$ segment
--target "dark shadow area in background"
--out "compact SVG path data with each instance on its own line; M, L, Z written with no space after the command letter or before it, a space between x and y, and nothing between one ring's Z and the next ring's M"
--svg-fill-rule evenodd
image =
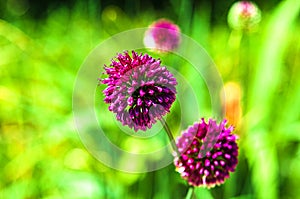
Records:
M157 11L163 14L165 13L165 17L170 18L174 17L178 17L173 7L180 5L186 1L180 0L164 0L166 1L158 0L147 1L141 0L96 0L88 0L80 3L84 5L85 4L87 10L93 8L93 10L97 10L100 16L101 11L108 6L113 5L117 6L123 10L128 16L133 17L138 16L138 14L146 11L153 10ZM0 2L0 18L9 21L22 17L27 17L34 20L42 20L46 18L50 13L60 7L64 7L72 11L75 4L80 2L72 0L47 0L43 1L35 0L24 0L22 4L25 2L27 8L26 12L20 15L16 16L15 13L11 13L7 8L8 4L14 6L18 7L22 6L19 1L13 0L5 0ZM203 0L189 0L190 4L193 8L200 7L203 5L207 6L211 8L211 24L226 23L226 18L227 12L229 8L235 0L223 1L213 0L209 1ZM268 10L274 7L281 0L270 0L268 1L254 1L260 8L264 10Z

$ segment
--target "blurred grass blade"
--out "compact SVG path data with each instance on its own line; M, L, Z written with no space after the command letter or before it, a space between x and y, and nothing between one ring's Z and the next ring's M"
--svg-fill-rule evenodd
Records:
M32 41L26 34L16 27L5 21L1 19L0 20L0 36L4 37L5 38L12 43L22 50L25 51L29 48L32 42Z
M275 11L270 20L265 32L263 41L265 41L262 46L260 54L252 87L252 92L250 98L250 108L255 109L254 115L252 116L263 118L268 112L268 108L272 108L268 106L268 104L272 97L272 95L276 89L280 79L280 69L283 65L282 60L287 42L288 35L290 28L297 17L299 13L300 5L300 1L291 0L287 1L283 1Z
M252 135L248 137L246 142L247 152L246 156L248 158L253 171L252 176L252 180L253 186L255 190L255 194L257 199L274 199L278 198L278 180L277 182L278 166L277 153L273 141L263 128L262 130L253 132L252 131Z
M271 17L265 31L263 39L264 42L261 49L253 84L251 89L250 102L249 100L251 113L249 120L249 129L250 133L247 142L247 155L253 170L253 183L256 193L256 198L261 199L274 199L278 198L278 165L276 149L268 130L270 129L269 124L271 125L274 121L268 119L273 109L270 105L273 99L273 95L277 88L280 80L280 71L283 66L282 61L287 44L288 35L290 28L297 17L299 13L300 5L300 1L290 0L281 2Z
M191 199L193 197L194 193L194 187L190 186L192 187L189 187L187 194L185 198L186 199Z

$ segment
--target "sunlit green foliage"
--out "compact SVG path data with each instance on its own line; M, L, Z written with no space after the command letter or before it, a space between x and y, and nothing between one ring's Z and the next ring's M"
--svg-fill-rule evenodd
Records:
M72 110L72 93L77 72L89 52L97 45L114 34L133 28L146 27L159 17L170 17L180 27L183 33L191 37L205 48L216 64L224 82L234 82L240 85L242 92L241 106L242 116L238 124L236 132L239 136L240 155L237 170L222 186L209 190L202 188L195 188L195 198L273 199L280 198L293 199L299 197L300 165L300 81L298 76L300 72L300 25L299 21L300 1L291 0L283 1L266 10L262 10L262 21L255 32L240 32L229 28L226 23L212 24L210 20L210 7L206 4L194 7L189 1L178 1L172 0L172 15L162 13L151 8L139 13L134 18L119 7L112 5L103 8L101 14L93 4L77 3L71 10L64 7L51 11L45 19L40 20L18 17L9 20L0 19L0 185L0 199L43 198L47 199L66 198L184 198L188 189L186 184L175 171L172 165L157 171L141 174L131 174L111 169L95 159L86 149L81 142L74 125ZM199 101L200 113L199 117L209 116L210 104L206 88L203 82L194 81L192 66L188 63L182 60L175 67L189 80ZM145 151L144 142L126 135L112 134L119 131L114 121L108 119L105 125L113 133L107 136L129 151L134 143L138 146L134 147ZM177 136L180 130L175 119L178 117L175 112L168 117L169 125ZM166 142L165 137L154 139L146 142L158 148ZM24 7L12 8L10 3L8 7L16 15L22 15ZM187 117L184 129L194 121ZM179 110L179 104L174 104L174 111ZM221 15L222 21L226 21L226 16ZM190 105L188 95L185 103Z

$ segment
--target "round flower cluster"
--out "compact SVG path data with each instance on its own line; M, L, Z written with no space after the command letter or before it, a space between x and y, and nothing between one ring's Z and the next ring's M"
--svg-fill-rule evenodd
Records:
M105 66L105 70L108 77L100 81L108 86L103 92L105 95L104 101L109 104L109 110L115 113L117 120L121 121L123 125L127 125L135 130L145 130L151 127L156 121L169 112L170 108L176 97L176 91L175 86L177 82L175 78L166 68L161 66L161 61L153 58L147 54L142 54L138 55L135 51L132 51L132 57L126 52L117 55L116 60L112 60L111 66Z
M234 29L241 30L245 30L247 31L252 30L257 26L261 19L261 12L259 8L258 8L256 4L250 1L241 1L234 3L231 7L228 13L228 22L230 27Z
M176 143L180 156L176 155L174 161L177 170L181 175L183 179L187 180L190 185L195 186L202 186L210 188L224 183L225 179L229 177L229 172L233 172L235 170L238 160L238 147L236 142L237 136L230 133L234 130L232 126L225 128L226 120L224 120L218 125L215 120L210 119L207 124L203 118L200 123L196 123L185 131L183 131L181 136L177 139Z
M165 52L174 50L179 46L180 40L180 30L178 26L170 21L165 19L161 19L151 24L149 28L146 32L145 34L144 41L145 46L149 48L153 48L153 49L161 52Z

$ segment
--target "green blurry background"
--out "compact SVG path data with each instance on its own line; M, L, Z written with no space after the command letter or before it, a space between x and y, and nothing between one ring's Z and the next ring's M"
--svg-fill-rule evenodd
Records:
M300 20L299 16L300 4L298 0L256 2L262 13L262 20L255 32L246 32L231 30L227 24L227 12L234 1L195 1L173 0L145 2L141 0L105 1L73 1L1 0L0 5L0 175L0 198L6 199L53 198L156 198L184 198L188 189L186 183L182 180L172 164L162 169L152 172L140 174L125 173L107 167L90 155L81 142L74 125L72 109L72 95L74 82L79 68L90 51L97 45L114 34L133 28L146 27L154 21L162 17L167 18L178 24L182 32L196 41L205 48L216 64L225 84L231 82L226 92L232 99L232 104L223 104L227 109L229 121L235 124L239 140L240 154L237 169L224 185L208 190L204 188L196 188L194 198L274 199L278 198L293 199L300 198L300 145L300 78ZM107 124L117 134L111 134L111 138L123 136L116 126L114 121L109 120ZM191 84L200 94L206 92L205 84L198 85L191 77ZM200 103L204 110L209 109L209 97L204 95ZM191 67L183 61L180 71L184 74L189 74ZM127 139L123 142L121 138L120 145L140 144ZM180 132L175 127L171 127L177 136ZM192 123L187 123L185 128Z

